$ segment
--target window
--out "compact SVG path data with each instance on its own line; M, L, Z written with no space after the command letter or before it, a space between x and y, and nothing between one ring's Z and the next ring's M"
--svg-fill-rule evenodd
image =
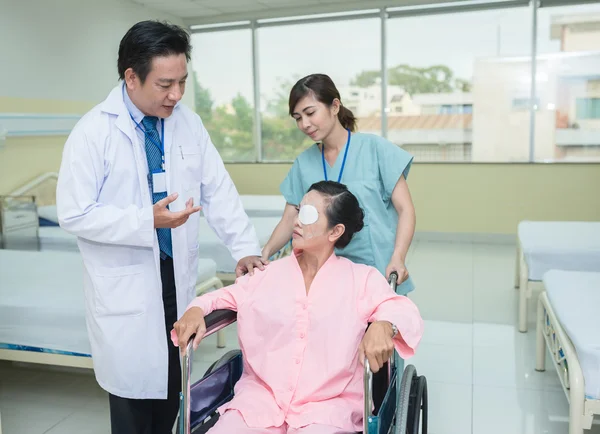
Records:
M380 133L380 117L376 117L381 111L381 87L376 80L380 64L380 19L375 18L321 23L287 25L258 28L261 106L262 122L262 152L264 161L289 161L313 144L310 138L297 128L296 123L289 115L288 104L289 92L297 80L312 73L324 73L330 76L340 92L343 104L356 109L353 114L358 118L358 128L363 131ZM361 121L372 117L378 121L366 124Z
M531 108L531 103L532 99L529 97L517 97L519 98L514 98L512 101L512 109L515 111L529 111ZM539 98L535 98L535 108L539 108Z
M526 7L395 18L392 10L387 25L387 58L389 86L398 86L406 91L404 111L391 111L388 115L388 139L410 151L415 157L415 161L496 161L500 162L525 161L529 158L529 137L530 115L528 111L514 112L512 102L513 94L530 95L531 16L531 10Z
M577 98L576 103L576 118L584 120L591 119L600 119L600 98Z
M253 140L254 112L253 93L251 30L250 29L192 34L193 53L192 62L195 79L194 87L196 111L200 116L214 143L224 161L256 161L256 145Z
M541 161L600 161L600 3L550 7L555 1L543 0L537 11L538 29L531 28L532 19L530 6L472 10L479 2L458 2L445 13L440 5L434 13L427 16L427 6L413 16L415 7L388 8L386 24L387 101L382 101L381 64L381 21L377 10L362 11L363 17L328 21L324 15L314 22L257 20L255 30L248 28L193 35L194 52L192 61L197 83L195 91L197 109L225 161L282 161L290 161L314 143L296 125L288 112L289 92L296 81L306 75L318 72L328 74L339 88L343 104L357 116L357 131L382 135L382 114L387 117L386 137L392 142L411 151L417 161L502 162ZM257 68L259 89L253 89L252 31L257 39ZM534 30L537 38L536 64L532 64L531 36ZM260 122L260 138L255 133L255 122ZM463 6L469 11L457 12Z
M537 93L541 102L536 121L535 159L539 161L600 161L600 4L541 8L538 13L538 54L537 59L538 80Z

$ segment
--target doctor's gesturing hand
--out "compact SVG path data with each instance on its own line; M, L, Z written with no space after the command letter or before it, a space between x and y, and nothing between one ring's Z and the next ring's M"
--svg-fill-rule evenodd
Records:
M174 193L157 202L153 205L154 221L154 228L175 228L184 224L188 219L190 215L201 210L202 206L194 206L191 197L186 203L186 207L184 210L175 212L170 211L167 207L170 203L174 202L178 197L178 193Z

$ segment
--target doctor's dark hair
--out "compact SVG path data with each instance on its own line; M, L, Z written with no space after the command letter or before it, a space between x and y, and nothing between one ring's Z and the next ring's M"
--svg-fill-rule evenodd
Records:
M125 79L125 70L132 68L143 85L152 67L152 62L155 57L184 54L189 62L191 55L190 35L181 27L163 22L149 20L140 22L131 27L122 39L119 46L117 67L120 79Z
M345 185L332 181L321 181L312 185L308 191L316 191L324 195L328 204L326 210L326 214L330 229L339 224L345 225L345 230L341 237L336 241L335 248L345 248L350 242L355 233L359 232L364 227L364 213L356 197L349 191Z
M292 115L298 102L307 95L313 94L318 101L330 107L336 97L340 102L340 108L337 116L341 124L344 128L354 132L356 128L356 119L353 113L341 103L340 93L333 82L330 77L324 74L311 74L299 80L293 87L290 93L289 100L289 114Z

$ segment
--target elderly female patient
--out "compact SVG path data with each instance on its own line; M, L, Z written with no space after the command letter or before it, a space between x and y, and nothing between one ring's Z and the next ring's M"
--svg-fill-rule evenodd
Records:
M244 361L243 374L236 386L234 399L220 408L221 417L210 434L276 433L315 434L351 433L361 430L363 413L363 362L365 355L376 373L396 348L402 359L413 355L423 333L423 322L415 305L405 296L396 295L380 272L373 267L357 264L335 255L334 248L347 245L354 234L363 228L363 213L356 198L341 184L325 181L313 184L301 203L293 235L294 255L273 262L263 270L239 278L235 284L196 298L179 321L175 323L172 335L175 344L184 349L192 334L196 333L194 347L198 345L205 331L204 316L219 308L238 311L238 335Z

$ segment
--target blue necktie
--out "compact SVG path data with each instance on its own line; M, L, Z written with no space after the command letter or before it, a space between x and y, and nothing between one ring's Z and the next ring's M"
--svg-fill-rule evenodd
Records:
M161 142L159 134L157 130L156 125L158 118L151 116L145 116L142 121L145 132L145 147L150 176L152 180L152 173L162 171L162 151L158 146ZM172 247L171 232L170 228L157 228L157 234L162 260L167 256L172 257ZM155 203L167 196L166 192L152 193L153 203Z

